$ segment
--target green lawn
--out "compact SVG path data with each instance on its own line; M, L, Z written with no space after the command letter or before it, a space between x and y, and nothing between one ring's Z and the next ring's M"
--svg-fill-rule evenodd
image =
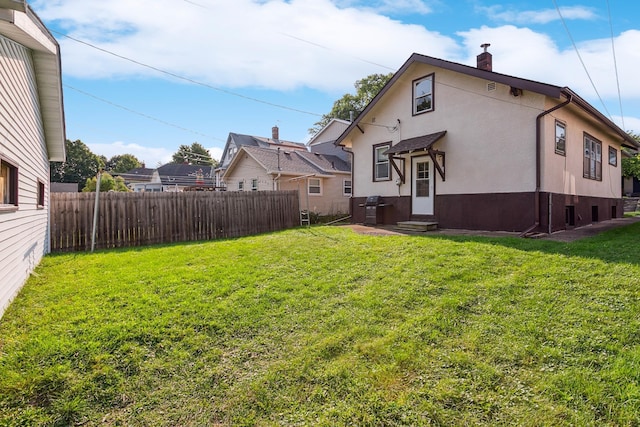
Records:
M46 257L0 322L0 425L167 426L496 426L635 426L640 425L640 223L570 244L538 240L428 236L364 236L342 227L319 227L224 241Z

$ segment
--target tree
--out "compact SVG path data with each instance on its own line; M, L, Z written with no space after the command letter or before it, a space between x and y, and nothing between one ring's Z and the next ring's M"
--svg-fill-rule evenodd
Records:
M119 176L115 178L107 172L102 172L101 176L100 189L101 192L113 191L122 192L129 192L130 190L126 187L125 182L123 178ZM82 190L84 192L95 192L97 185L97 177L87 178L85 186Z
M640 180L640 154L636 154L629 157L622 157L622 177L634 177ZM630 133L629 135L633 138L640 143L640 135Z
M355 82L356 94L346 94L341 98L334 102L332 109L328 114L323 115L321 120L315 123L313 127L308 130L311 135L315 135L327 125L331 119L336 118L344 120L350 120L351 112L356 116L361 113L364 109L393 76L393 72L388 74L373 74Z
M81 185L89 178L96 175L97 172L104 167L104 163L102 159L91 151L81 140L69 141L71 140L65 140L66 162L50 162L50 179L52 182L75 183Z
M203 147L200 143L194 142L191 146L185 145L181 145L176 153L173 154L172 159L174 163L187 163L197 165L217 166L218 162L212 158L208 150Z
M134 155L130 154L124 154L122 155L115 155L105 162L105 169L110 172L115 173L124 173L131 170L136 168L141 167L141 163Z

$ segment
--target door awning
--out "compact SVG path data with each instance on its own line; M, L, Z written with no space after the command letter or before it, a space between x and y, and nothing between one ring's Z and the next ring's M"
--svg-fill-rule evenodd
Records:
M436 133L402 140L397 144L389 149L383 154L391 155L396 154L404 154L420 150L427 150L448 132L445 130Z

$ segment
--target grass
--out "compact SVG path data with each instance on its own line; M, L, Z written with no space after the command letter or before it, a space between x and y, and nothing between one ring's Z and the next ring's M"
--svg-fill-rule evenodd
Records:
M640 223L573 243L503 238L404 236L364 236L340 227L302 229L233 240L84 254L47 256L0 321L0 426L64 425L203 426L423 426L427 425L632 426L640 425Z

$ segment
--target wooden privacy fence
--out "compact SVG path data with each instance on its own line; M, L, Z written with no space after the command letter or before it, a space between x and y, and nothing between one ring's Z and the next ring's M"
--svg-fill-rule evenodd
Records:
M297 191L274 191L270 192L186 192L182 193L158 192L123 193L113 192L101 193L99 197L95 249L101 249L236 237L291 228L299 224L299 204ZM90 250L94 215L95 193L51 193L51 222L50 235L52 252L79 251Z

